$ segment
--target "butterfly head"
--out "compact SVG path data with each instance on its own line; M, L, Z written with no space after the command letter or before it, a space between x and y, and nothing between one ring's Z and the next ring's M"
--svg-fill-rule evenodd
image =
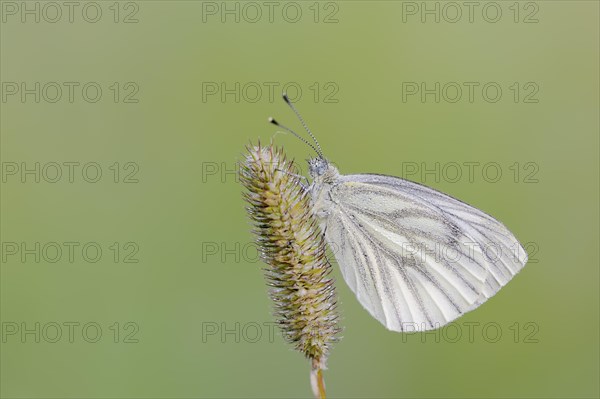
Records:
M337 168L329 162L323 157L319 156L308 160L309 174L313 180L316 179L322 180L323 182L327 182L334 181L339 174Z
M326 171L328 167L328 163L326 159L319 157L315 157L317 158L312 158L308 160L309 172L310 175L313 179L319 176L322 176Z

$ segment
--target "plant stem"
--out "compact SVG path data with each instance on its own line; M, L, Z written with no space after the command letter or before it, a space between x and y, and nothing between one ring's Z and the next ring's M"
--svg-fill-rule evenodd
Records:
M313 358L312 364L311 375L311 383L315 397L317 399L326 399L325 383L324 382L322 370L320 362Z

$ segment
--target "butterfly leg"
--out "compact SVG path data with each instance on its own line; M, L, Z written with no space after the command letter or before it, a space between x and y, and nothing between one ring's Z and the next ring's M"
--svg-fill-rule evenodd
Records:
M307 191L309 187L309 182L308 177L298 174L292 173L288 171L281 169L276 169L276 170L298 179L299 179L299 183L303 189L303 190Z

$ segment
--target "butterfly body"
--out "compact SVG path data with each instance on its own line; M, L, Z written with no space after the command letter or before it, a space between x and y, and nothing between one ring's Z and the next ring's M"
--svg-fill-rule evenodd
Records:
M457 199L420 184L396 177L373 174L343 175L322 156L309 160L309 171L313 180L309 189L314 214L321 220L321 227L339 265L345 281L369 313L389 329L395 331L424 331L441 327L482 304L510 280L526 263L527 255L512 233L500 222L483 212Z

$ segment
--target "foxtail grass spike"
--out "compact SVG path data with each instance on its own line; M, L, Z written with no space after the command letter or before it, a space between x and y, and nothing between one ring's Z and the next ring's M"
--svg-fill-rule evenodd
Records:
M248 204L247 211L253 223L261 258L267 265L265 271L270 297L274 303L274 314L285 339L311 361L311 385L316 398L325 398L325 388L322 374L332 344L338 340L339 327L336 309L336 297L333 281L329 276L331 267L326 257L325 241L311 208L309 196L294 168L293 162L286 159L282 149L275 149L272 144L264 148L259 142L258 146L249 146L240 171L240 179L246 190L244 197Z

